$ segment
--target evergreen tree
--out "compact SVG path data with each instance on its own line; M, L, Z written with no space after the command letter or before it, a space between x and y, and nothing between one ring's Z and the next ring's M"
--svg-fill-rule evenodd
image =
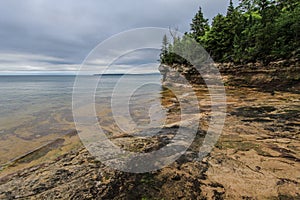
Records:
M164 35L162 43L162 47L160 57L160 62L166 64L167 60L166 61L168 54L168 43L169 45L168 39L166 35Z
M234 62L239 63L256 62L258 61L267 64L271 61L282 59L296 58L300 58L300 4L299 0L242 0L235 9L232 0L230 0L226 16L219 14L214 18L210 28L208 24L208 20L204 18L200 7L192 21L191 26L191 32L185 34L183 38L179 38L175 37L172 44L168 44L167 38L163 38L163 46L161 56L161 62L173 63L188 64L187 60L171 52L178 52L185 55L188 60L195 60L195 53L189 49L190 42L189 37L191 37L202 44L211 55L216 62Z
M207 38L205 42L205 47L211 55L214 60L218 62L223 62L223 57L224 53L228 47L227 45L228 45L226 41L227 40L224 36L224 31L227 27L226 26L226 20L224 16L220 14L219 14L215 17L214 18L212 23L212 27L209 32Z
M233 14L235 10L233 3L233 2L234 1L230 0L229 5L227 11L227 16L229 16Z
M201 42L202 37L205 35L206 31L210 30L209 29L208 19L205 19L202 12L202 8L200 6L199 9L195 16L192 20L192 23L190 24L191 28L191 34L193 37L197 42Z
M234 42L235 36L240 33L238 33L239 29L238 24L238 14L235 9L231 0L227 10L227 14L228 15L224 16L220 14L216 16L213 20L212 27L208 35L207 36L205 43L205 47L210 51L214 60L220 62L229 62L233 61L234 57L233 58L234 52Z

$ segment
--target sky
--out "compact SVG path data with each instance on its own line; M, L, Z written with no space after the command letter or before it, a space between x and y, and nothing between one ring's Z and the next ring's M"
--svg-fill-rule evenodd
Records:
M178 28L178 31L183 32L189 31L189 24L201 5L205 17L210 19L218 13L226 13L229 0L108 0L61 0L57 1L51 0L28 0L24 1L16 0L0 0L0 75L35 74L74 74L79 68L81 64L87 56L98 44L116 34L132 29L145 27ZM134 64L142 65L140 73L149 73L157 71L150 64L157 62L159 52L146 50L138 52L131 52L128 56L124 56L114 63L112 73L121 73L131 69ZM100 54L98 60L102 60Z

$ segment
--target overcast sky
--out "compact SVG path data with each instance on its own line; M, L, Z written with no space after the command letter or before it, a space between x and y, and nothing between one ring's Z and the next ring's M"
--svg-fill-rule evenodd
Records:
M117 33L135 28L148 27L160 27L164 28L173 27L178 27L180 32L185 32L189 30L189 24L200 6L202 7L205 17L210 19L218 13L225 13L229 0L80 0L28 0L24 1L16 0L0 0L0 74L37 73L66 73L75 72L88 54L97 44ZM156 62L158 53L146 51L146 53L135 53L135 56L140 55L139 64L144 65L152 61ZM121 71L130 66L122 65L118 66L118 61L115 68L115 72ZM143 57L145 57L146 62L142 63ZM152 57L146 59L150 54ZM148 68L148 72L152 72Z

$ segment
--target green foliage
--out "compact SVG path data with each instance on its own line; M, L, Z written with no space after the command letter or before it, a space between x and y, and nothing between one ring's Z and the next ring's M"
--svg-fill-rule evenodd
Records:
M168 59L168 46L169 44L168 39L166 35L164 35L162 43L162 47L160 57L160 62L162 63L166 63L166 59Z
M205 19L203 15L201 7L200 7L194 18L192 19L192 23L190 24L191 28L191 35L197 42L201 42L201 38L205 35L205 32L209 30L209 28L208 19Z
M219 14L214 18L210 27L208 23L208 20L204 18L201 7L191 22L191 33L186 33L183 38L174 38L170 45L164 37L161 59L161 63L171 64L175 63L184 64L189 64L186 60L173 52L182 52L188 60L195 55L188 47L191 43L188 38L193 38L204 47L216 62L232 62L239 63L256 62L258 61L267 64L271 61L282 59L288 59L292 57L300 58L300 3L296 0L242 0L236 8L230 0L226 16Z

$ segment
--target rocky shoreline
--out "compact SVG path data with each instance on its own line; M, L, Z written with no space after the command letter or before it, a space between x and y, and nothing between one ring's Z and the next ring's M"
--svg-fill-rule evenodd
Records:
M237 65L233 63L212 63L220 72L222 76L223 81L226 86L242 87L255 88L259 89L263 91L271 92L278 91L287 91L295 93L299 93L300 89L300 59L293 59L289 60L285 60L274 62L272 62L267 65L260 63L253 63L243 64ZM162 64L159 69L162 74L164 78L164 83L172 82L181 83L183 78L178 75L180 74L192 84L205 84L199 73L194 67L184 65L174 64L170 66Z
M218 69L219 69L223 76L226 84L234 86L242 87L246 87L257 88L263 91L267 91L271 92L278 91L287 91L295 93L299 93L300 89L300 59L292 59L290 60L283 60L275 62L272 62L267 65L263 65L262 63L251 63L244 65L234 65L233 63L221 64L217 64Z
M233 84L232 77L239 78L254 73L256 69L248 68L252 70L249 74L245 68L240 74L229 66L224 65L219 67L225 81L227 98L227 116L222 134L212 152L202 160L197 160L199 148L206 134L211 116L211 104L209 94L206 87L200 84L194 84L194 91L198 97L201 113L194 113L193 107L187 112L192 116L196 114L200 116L199 128L195 140L186 153L174 163L158 171L139 174L126 173L111 169L96 160L82 145L76 134L66 135L57 146L48 147L47 152L40 156L39 151L35 151L35 156L29 155L2 170L0 174L0 199L144 199L286 199L300 199L300 183L300 97L296 90L298 83L293 83L289 90L281 91L279 86L274 88L274 94L262 87L255 88ZM115 133L109 137L116 144L127 150L138 152L147 152L156 150L169 143L176 131L176 125L180 120L180 106L178 100L171 91L165 89L162 93L161 103L167 112L167 123L171 125L158 135L149 137L141 134L136 137ZM170 84L174 78L170 72L180 66L160 66L161 71L168 67L168 73L164 74L164 84ZM182 66L181 72L190 74L189 80L200 79L194 74ZM297 79L299 66L296 66L296 73L290 73ZM273 72L277 74L284 69L277 69ZM182 94L185 98L189 98L187 94ZM175 80L181 78L176 75ZM268 75L269 72L260 72ZM271 66L269 70L275 70Z

